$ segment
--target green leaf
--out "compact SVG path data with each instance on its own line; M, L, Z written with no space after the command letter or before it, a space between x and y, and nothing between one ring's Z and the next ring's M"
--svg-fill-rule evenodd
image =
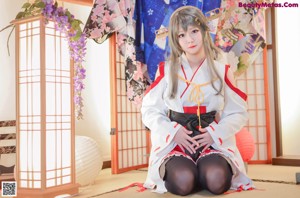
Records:
M42 8L45 8L45 3L43 2L38 2L36 5L36 7L44 9Z
M27 2L28 3L23 4L22 8L25 8L26 9L31 6L31 4Z
M30 7L32 8L36 7L36 3L33 3L33 5L32 3Z
M26 12L24 16L25 17L32 16L32 13L28 12Z
M73 20L71 23L71 27L74 29L78 29L79 25L78 21L77 20Z
M34 9L34 7L30 6L27 12L31 13Z
M65 15L66 13L66 17L67 15L69 20L71 19L71 14L69 10L66 10Z
M78 39L80 38L82 33L81 29L79 29L76 34L73 38L74 41L80 40Z
M25 12L19 12L16 17L15 19L20 19L24 17L25 16Z
M42 9L40 8L35 10L37 11L35 12L39 13L42 13Z
M84 23L80 20L78 19L74 19L79 23L77 24L82 24Z

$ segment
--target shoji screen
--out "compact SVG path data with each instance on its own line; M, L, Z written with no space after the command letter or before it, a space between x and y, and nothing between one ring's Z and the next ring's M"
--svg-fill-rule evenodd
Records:
M112 136L112 169L113 173L121 173L126 171L144 167L148 166L148 156L149 150L148 137L149 135L142 123L140 109L130 102L127 98L126 90L125 69L124 61L123 57L119 55L116 51L116 45L115 40L114 36L111 40L111 58L112 62L111 67L112 87L111 85L112 97Z
M265 163L270 162L271 158L270 139L269 114L268 86L268 82L266 60L266 48L263 53L261 53L253 64L242 76L238 77L237 82L237 86L242 90L248 95L248 104L249 120L246 126L249 132L253 135L255 142L255 153L250 163Z

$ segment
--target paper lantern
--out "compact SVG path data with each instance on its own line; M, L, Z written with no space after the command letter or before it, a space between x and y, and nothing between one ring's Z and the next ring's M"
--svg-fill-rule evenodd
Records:
M76 172L76 182L80 184L81 186L85 186L90 184L93 183L96 178L99 174L102 168L103 164L101 153L96 141L89 137L85 136L76 136L75 139L75 150Z
M254 154L255 150L254 139L252 135L246 128L242 128L236 135L236 143L237 147L239 150L241 155L244 162L246 162L250 161Z

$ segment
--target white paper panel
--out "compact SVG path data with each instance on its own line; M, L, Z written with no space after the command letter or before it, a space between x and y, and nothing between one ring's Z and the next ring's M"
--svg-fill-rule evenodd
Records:
M47 130L46 135L46 170L52 170L56 168L55 166L56 158L56 154L53 149L53 147L56 147L56 131L52 130Z
M32 84L33 90L32 89L33 93L32 102L34 104L32 108L33 108L33 112L32 110L33 115L37 115L35 116L41 115L41 105L40 101L41 97L40 92L40 83L34 83Z
M62 51L61 49L62 65L62 70L70 71L70 57L69 50L65 50L65 49L69 49L67 41L65 38L62 38L61 41L61 45Z
M28 187L27 182L27 180L21 180L20 185L21 183L21 187L26 188Z
M20 142L19 147L20 147L19 149L23 151L27 151L27 139L28 141L27 131L20 131L20 140L19 140ZM27 171L28 169L28 154L29 153L25 152L24 153L23 152L21 156L20 154L20 168L19 166L20 171Z
M266 144L259 144L259 159L264 160L268 159L267 158L267 149Z
M57 114L55 113L56 107L55 109L56 104L55 97L56 96L55 89L55 84L53 83L46 83L46 114L49 115L53 115Z
M66 176L71 174L71 172L70 168L65 168L63 169L62 170L62 176Z
M71 165L71 131L66 132L66 130L63 134L62 132L62 143L63 141L62 148L62 166L63 168L68 167L72 166Z
M45 52L47 56L45 57L46 59L46 68L49 69L55 69L55 48L54 43L55 45L55 40L53 36L47 35L46 36L46 52Z
M34 184L33 188L41 188L41 182L39 181L34 181L33 184Z
M46 185L47 187L51 187L55 186L55 179L50 179L52 180L47 180Z
M62 180L62 184L67 184L71 182L71 177L69 176L65 177L63 177Z
M61 134L61 130L56 130L56 169L58 169L62 168L62 145L64 142L62 140ZM56 127L59 128L61 127Z
M32 162L31 162L33 166L33 170L36 171L41 171L41 132L39 131L33 131L32 134L33 135L32 140L33 141L32 148L32 153L33 151L32 158Z
M61 110L62 115L71 115L71 92L70 88L71 89L69 84L62 84L62 94L61 98L63 101L61 104Z
M55 94L56 100L55 108L56 110L55 114L57 115L61 115L62 113L61 107L62 105L62 92L61 85L60 83L56 83L56 90ZM68 93L65 94L68 95Z
M122 140L121 140L123 143L122 147L123 145L122 149L127 149L128 147L127 137L127 133L125 132L121 132L120 135L121 133Z
M133 154L132 150L128 150L128 167L129 167L133 166L133 162L132 164L133 160Z

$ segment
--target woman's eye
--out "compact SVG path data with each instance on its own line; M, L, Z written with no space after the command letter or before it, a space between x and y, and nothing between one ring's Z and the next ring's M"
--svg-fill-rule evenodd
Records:
M200 31L198 29L194 29L193 31L192 29L192 33L198 33Z
M180 34L179 33L178 38L183 38L184 36L184 34Z

